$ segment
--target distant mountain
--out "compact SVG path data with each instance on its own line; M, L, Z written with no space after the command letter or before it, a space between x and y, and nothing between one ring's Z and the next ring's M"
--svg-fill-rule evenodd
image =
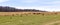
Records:
M4 6L0 6L0 12L48 12L46 11L39 10L33 9L19 9L12 7Z

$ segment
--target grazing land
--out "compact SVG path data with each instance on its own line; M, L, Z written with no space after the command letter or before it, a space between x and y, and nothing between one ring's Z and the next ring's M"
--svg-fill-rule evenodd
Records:
M60 25L60 12L0 12L0 25Z

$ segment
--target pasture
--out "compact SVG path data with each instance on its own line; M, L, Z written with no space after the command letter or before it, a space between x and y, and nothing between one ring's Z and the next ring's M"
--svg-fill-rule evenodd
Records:
M0 12L0 25L60 25L60 12Z

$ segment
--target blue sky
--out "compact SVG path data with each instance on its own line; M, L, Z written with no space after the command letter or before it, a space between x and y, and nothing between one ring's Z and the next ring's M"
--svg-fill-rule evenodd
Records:
M0 6L10 6L15 7L21 9L36 9L49 11L60 11L60 0L0 0Z

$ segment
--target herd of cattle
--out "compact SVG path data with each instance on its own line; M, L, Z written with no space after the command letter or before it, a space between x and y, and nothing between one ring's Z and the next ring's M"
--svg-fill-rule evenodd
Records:
M9 13L3 13L1 14L0 12L0 16L17 16L17 15L21 16L26 15L26 16L31 15L44 15L42 16L49 15L56 15L60 14L59 12L17 12L19 13L12 12L14 13L11 12Z

